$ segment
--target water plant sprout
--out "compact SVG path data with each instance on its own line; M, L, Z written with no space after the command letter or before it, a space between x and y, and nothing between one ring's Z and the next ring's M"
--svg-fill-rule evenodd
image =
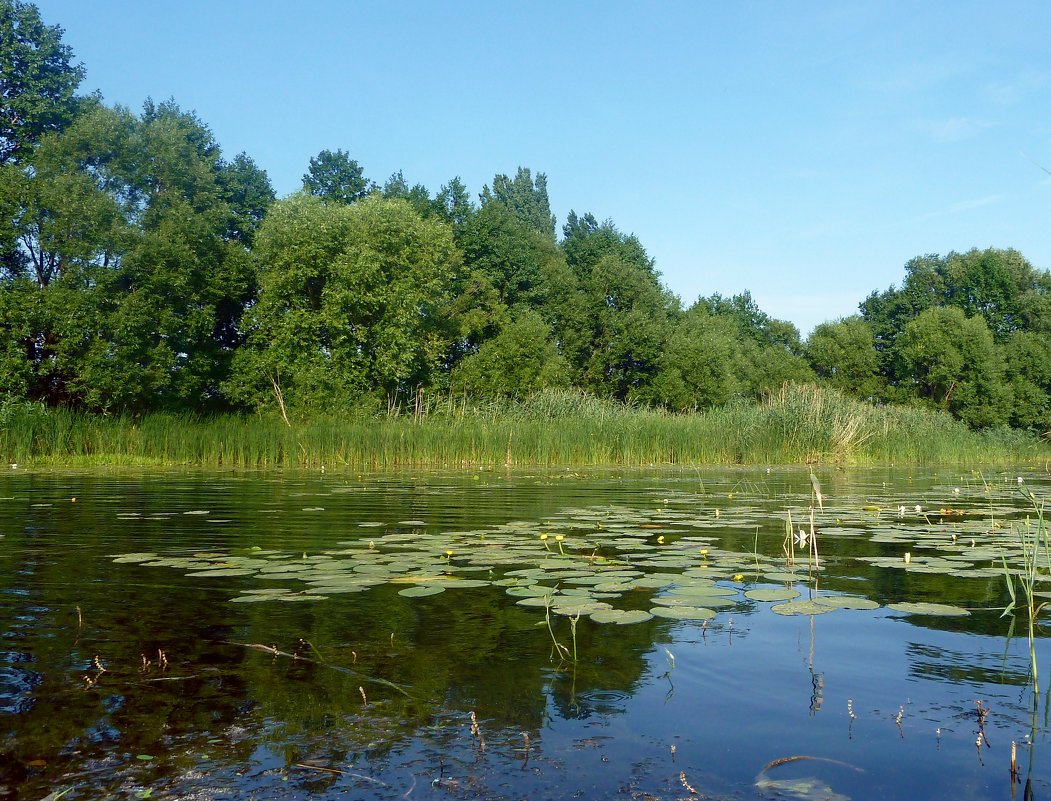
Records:
M1048 529L1044 514L1044 502L1036 497L1030 489L1022 485L1019 490L1032 506L1035 519L1027 516L1021 524L1011 526L1019 545L1021 568L1014 570L1009 566L1005 554L1001 550L1001 558L1010 601L1004 612L1004 616L1012 614L1019 604L1018 592L1015 588L1016 581L1020 591L1027 615L1027 629L1031 670L1035 699L1039 694L1039 682L1035 643L1038 616L1046 605L1047 601L1037 602L1038 596L1036 586L1040 579L1051 573L1051 544L1048 537Z

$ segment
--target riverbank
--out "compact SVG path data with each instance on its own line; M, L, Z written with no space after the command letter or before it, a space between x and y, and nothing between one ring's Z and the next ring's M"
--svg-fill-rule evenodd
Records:
M788 386L762 401L684 415L628 406L573 393L545 393L520 403L441 402L411 414L338 417L315 414L282 418L231 414L206 416L154 413L140 417L91 415L30 405L10 405L0 410L0 452L6 462L28 465L195 465L199 466L377 468L410 467L660 465L779 464L1010 466L1051 461L1051 441L1028 433L1006 429L973 431L947 414L910 407L875 406L814 386Z

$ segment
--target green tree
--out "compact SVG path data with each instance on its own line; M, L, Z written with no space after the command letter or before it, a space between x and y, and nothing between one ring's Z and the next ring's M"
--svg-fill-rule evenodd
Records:
M900 289L892 287L884 292L873 292L860 306L863 319L871 326L885 384L883 395L890 400L905 401L915 390L914 376L907 373L907 365L898 356L897 340L909 323L929 309L948 306L959 309L968 317L980 317L998 344L1004 347L1019 331L1051 336L1051 273L1034 269L1017 250L976 249L963 253L950 253L946 256L928 255L911 260L906 266L906 277ZM1030 388L1040 384L1023 373L1016 373L1009 379L1021 397L1030 398L1022 405L1032 409Z
M520 303L539 305L544 293L543 279L545 263L561 257L554 243L524 226L502 204L487 204L465 222L458 238L467 266L484 274L496 289L505 305L512 306Z
M351 204L365 197L375 188L373 183L364 178L363 170L356 160L351 159L346 151L339 149L334 152L326 149L310 160L307 173L303 177L303 188L307 193L327 200L344 204Z
M746 382L749 394L756 399L762 397L771 391L779 389L786 383L811 383L816 380L816 376L803 357L785 347L773 345L763 346L750 339L746 338L741 341L741 351L737 358L742 377Z
M26 256L20 247L20 234L18 223L23 203L24 185L26 177L21 169L13 163L0 164L0 280L23 274L28 268Z
M46 136L34 155L32 168L22 174L16 225L22 247L38 286L45 287L69 269L83 269L93 265L109 267L117 265L128 244L129 225L133 225L144 204L143 194L132 181L137 165L136 122L133 115L122 109L111 110L96 104L60 134Z
M382 196L389 199L400 199L408 202L423 218L435 213L435 207L425 186L418 183L410 186L403 176L402 171L399 170L391 176L380 190Z
M440 313L447 303L460 258L447 225L435 219L423 220L406 202L371 196L351 206L330 204L301 193L274 204L257 237L255 253L260 269L260 295L248 318L248 345L237 352L233 377L226 385L226 393L236 401L260 407L280 403L297 408L347 408L374 391L393 399L397 394L429 383L442 363L449 345L449 323Z
M560 353L552 335L551 326L535 311L528 308L515 309L513 318L497 335L483 343L477 352L464 359L454 372L451 381L453 387L471 394L522 398L542 389L566 386L569 382L569 365Z
M562 247L568 265L580 288L579 304L567 328L558 333L564 344L563 351L578 372L576 382L589 391L622 400L631 399L649 400L652 395L649 386L659 373L664 349L671 332L672 321L679 312L678 300L662 286L653 263L635 236L621 234L609 220L600 225L590 213L581 218L571 211L565 226Z
M997 425L1007 421L1007 392L1003 383L1004 365L985 320L981 316L967 317L961 309L954 307L933 307L921 313L916 319L909 322L898 338L897 353L918 397L931 406L949 411L972 426L980 427Z
M26 251L21 246L23 210L27 201L27 180L32 171L28 161L42 136L61 130L69 124L80 110L82 100L74 94L84 74L83 66L71 64L72 50L61 42L62 28L42 23L36 6L16 0L0 0L0 275L14 276L29 268Z
M75 93L84 75L83 66L71 64L73 56L71 49L61 41L63 31L60 27L43 24L36 6L17 0L0 0L0 164L22 160L45 133L58 131L70 122L76 113L78 103Z
M568 264L581 279L587 277L599 260L606 256L615 256L649 275L655 281L659 280L654 264L635 235L623 235L610 219L600 224L592 214L587 213L579 217L572 209L563 228L563 240L561 244Z
M488 338L497 334L508 324L508 308L521 307L534 309L552 330L560 352L571 352L580 319L581 298L578 284L566 265L563 254L554 242L522 224L502 203L490 203L464 217L456 229L456 239L464 254L464 267L456 292L459 298L451 315L466 324L456 357L469 356Z
M522 226L554 242L556 220L551 212L547 189L547 176L539 172L534 181L530 169L520 167L513 179L501 173L494 177L492 188L485 186L481 195L482 207L498 204L505 208Z
M1005 363L1005 378L1010 394L1007 406L1009 410L1009 423L1013 426L1040 432L1051 432L1051 341L1046 335L1028 331L1016 331L999 347Z
M718 294L698 299L695 306L713 317L727 321L736 329L737 350L734 357L736 370L743 387L743 393L756 399L788 382L807 383L815 380L815 375L805 360L798 330L792 323L771 317L759 307L748 291L728 298Z
M705 307L697 304L688 310L677 323L671 335L658 373L645 400L680 411L721 406L747 391L747 384L742 379L740 366L743 357L740 333L734 322L724 317L711 315Z
M860 398L871 398L877 394L879 361L874 345L874 337L870 327L860 316L853 316L837 321L824 323L816 327L806 342L806 357L811 367L820 379L831 386Z
M466 187L458 176L441 187L433 202L436 214L453 227L454 232L459 236L459 232L476 211Z
M760 346L775 346L783 348L794 354L800 354L802 349L798 329L789 322L771 317L759 307L747 290L746 291L728 298L716 293L706 298L699 298L696 304L712 315L726 318L734 322L742 336L752 339Z
M875 291L860 305L862 316L873 327L877 349L889 355L896 337L908 323L927 309L938 306L953 306L959 308L968 316L980 315L999 343L1018 330L1051 330L1051 273L1035 270L1017 250L983 249L975 249L962 254L953 252L944 257L929 255L910 260L906 265L906 278L900 290L893 287L881 293Z
M18 331L32 381L22 381L28 397L96 409L199 408L216 404L233 349L240 343L239 318L255 284L246 246L272 192L264 174L243 157L228 165L207 128L193 115L181 111L174 103L146 103L141 117L95 103L62 132L44 136L32 158L32 170L24 173L17 219L21 248L29 267L27 279L10 276L8 309L31 309L34 326L28 331L9 318L0 325ZM23 297L32 290L38 298Z
M583 378L586 388L599 394L622 400L648 395L646 387L658 373L663 353L671 328L672 297L647 274L628 262L609 255L599 261L583 286L588 338L585 344L587 355L583 362Z
M1051 326L1051 320L1036 320L1035 315L1045 315L1051 311L1051 274L1036 271L1020 253L1014 250L987 249L970 251L963 254L950 254L944 261L945 303L961 308L968 317L981 315L997 342L1002 342L1015 331L1030 330L1043 326Z
M223 194L232 211L228 228L226 238L240 242L247 248L251 247L256 233L267 211L276 198L275 193L265 171L258 167L252 159L244 153L240 153L230 162L218 165L219 179Z

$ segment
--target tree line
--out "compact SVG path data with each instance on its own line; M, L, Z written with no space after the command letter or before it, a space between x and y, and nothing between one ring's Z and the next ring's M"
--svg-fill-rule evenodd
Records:
M910 260L902 286L872 293L853 316L819 325L804 342L793 324L764 314L747 292L729 298L714 293L687 306L665 286L640 240L592 214L570 212L560 230L551 211L545 175L520 167L513 176L499 174L474 198L458 177L433 192L397 173L379 185L343 149L324 150L307 163L301 191L278 200L265 172L245 153L227 159L205 123L173 102L146 102L139 113L77 93L83 74L56 26L44 24L35 6L17 0L0 2L0 395L94 412L170 410L274 410L281 414L393 407L420 393L522 398L545 388L570 388L618 400L687 412L756 397L788 381L822 383L867 400L941 407L976 427L1008 425L1044 432L1051 428L1051 274L1034 268L1017 251L987 249Z

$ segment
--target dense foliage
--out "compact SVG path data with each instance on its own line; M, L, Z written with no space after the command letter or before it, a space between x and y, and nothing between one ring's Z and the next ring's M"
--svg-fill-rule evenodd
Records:
M667 289L640 240L592 214L571 212L559 233L542 173L497 174L474 200L457 177L434 193L396 173L380 185L345 150L323 150L307 164L302 191L277 201L266 175L246 154L226 158L205 123L173 102L146 102L139 113L75 94L83 73L56 27L43 24L35 7L17 0L0 0L0 387L4 397L93 412L194 411L204 409L273 410L286 419L317 410L417 408L424 397L520 398L563 387L608 399L684 412L764 397L787 382L824 384L858 399L941 408L974 427L1014 426L1044 433L1051 428L1051 276L1009 249L921 257L907 263L904 284L868 296L856 316L819 325L804 343L794 325L765 315L749 295L701 297L688 307Z

